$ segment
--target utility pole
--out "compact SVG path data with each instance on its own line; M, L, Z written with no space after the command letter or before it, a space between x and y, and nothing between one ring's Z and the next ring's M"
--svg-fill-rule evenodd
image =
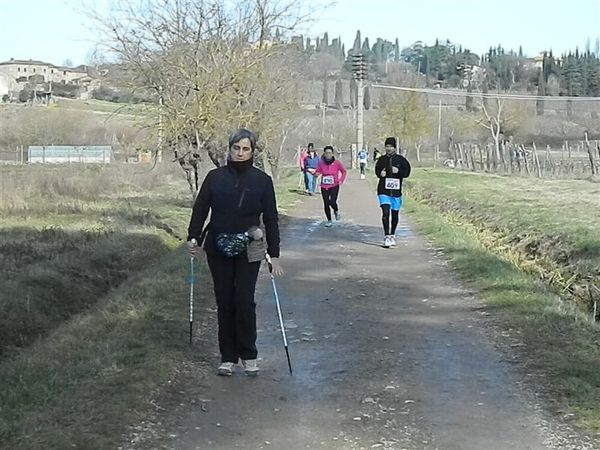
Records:
M320 106L321 106L322 112L322 130L321 137L324 137L325 131L325 121L327 104L322 102Z
M439 100L438 113L438 127L437 140L436 153L434 157L434 167L436 167L438 159L439 159L441 140L441 126L442 106L442 102L443 101Z
M159 96L158 100L159 108L158 139L158 146L156 154L156 162L161 164L162 160L162 154L164 142L163 117L163 110L164 100L162 90L162 85L159 89Z
M364 103L363 92L363 82L367 80L367 62L365 56L361 53L353 55L353 76L357 82L357 103L356 124L357 142L356 149L353 151L351 168L357 168L357 152L361 150L364 146L363 139Z

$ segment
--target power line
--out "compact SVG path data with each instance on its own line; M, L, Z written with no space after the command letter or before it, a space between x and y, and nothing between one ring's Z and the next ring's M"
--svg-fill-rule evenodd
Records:
M466 92L444 89L415 88L399 86L373 84L372 87L375 88L417 92L421 93L463 97L468 96L478 98L490 98L516 100L538 100L540 99L546 101L563 101L588 102L593 101L600 102L600 97L586 97L564 96L541 96L521 94L510 94L471 92Z

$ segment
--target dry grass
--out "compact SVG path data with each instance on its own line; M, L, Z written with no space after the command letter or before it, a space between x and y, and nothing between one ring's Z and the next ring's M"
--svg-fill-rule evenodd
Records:
M188 260L177 236L184 235L190 215L190 198L183 176L169 170L138 175L126 168L91 169L78 174L75 168L32 168L41 177L34 186L54 186L52 191L41 193L32 188L23 195L24 207L16 208L5 202L0 227L0 270L4 275L0 292L0 337L5 353L0 359L0 448L15 450L42 450L76 448L90 450L114 448L121 444L129 426L154 407L149 403L153 394L168 382L182 363L192 357L188 344ZM277 190L282 209L294 198L288 192L296 178L287 176ZM207 307L213 296L208 287L198 286L195 301L198 310ZM22 178L12 180L13 192L28 185L22 172L14 172ZM200 280L209 277L207 267L198 263ZM79 206L73 212L68 209L74 202Z

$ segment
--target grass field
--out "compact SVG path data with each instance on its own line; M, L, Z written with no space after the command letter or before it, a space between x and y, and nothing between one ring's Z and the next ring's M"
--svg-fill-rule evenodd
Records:
M600 327L592 320L587 285L600 287L600 234L596 229L600 212L600 185L584 181L554 181L526 179L422 169L418 169L412 174L406 190L407 194L406 210L418 228L435 242L465 281L484 302L486 310L497 323L502 335L508 338L512 353L517 353L522 370L535 375L536 389L545 393L559 412L574 412L581 425L590 430L600 432ZM594 298L599 301L599 291Z
M154 392L171 378L181 364L194 356L188 345L188 259L180 238L185 238L191 203L184 177L173 164L149 172L142 167L124 166L83 168L65 167L1 167L2 193L0 200L2 247L0 251L3 277L0 292L0 327L3 352L0 356L0 448L29 450L77 448L94 449L117 448L131 425L152 408L150 401ZM296 181L295 177L284 177L277 189L282 208L296 197L288 190ZM205 284L196 290L198 309L208 307L213 295ZM197 277L201 279L208 277L206 268L200 263Z

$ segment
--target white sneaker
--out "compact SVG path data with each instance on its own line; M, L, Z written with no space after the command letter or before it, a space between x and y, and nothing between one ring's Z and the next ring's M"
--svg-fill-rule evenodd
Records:
M326 222L324 226L327 228L333 227L331 226L333 225L331 221L327 221L329 222Z
M390 235L389 238L390 242L390 246L394 246L398 245L396 243L396 237L394 235Z
M335 214L335 217L336 221L342 220L341 219L341 213L340 215L339 211L337 211L333 214Z
M242 360L242 363L244 367L245 373L248 376L257 376L259 372L259 370L256 359L251 359L253 360Z
M385 248L389 248L391 245L390 236L385 236L383 243L383 247Z
M222 362L218 368L218 375L225 376L231 376L233 372L234 364L235 363L229 362Z
M365 175L363 174L361 174L360 177L360 179L365 179Z

